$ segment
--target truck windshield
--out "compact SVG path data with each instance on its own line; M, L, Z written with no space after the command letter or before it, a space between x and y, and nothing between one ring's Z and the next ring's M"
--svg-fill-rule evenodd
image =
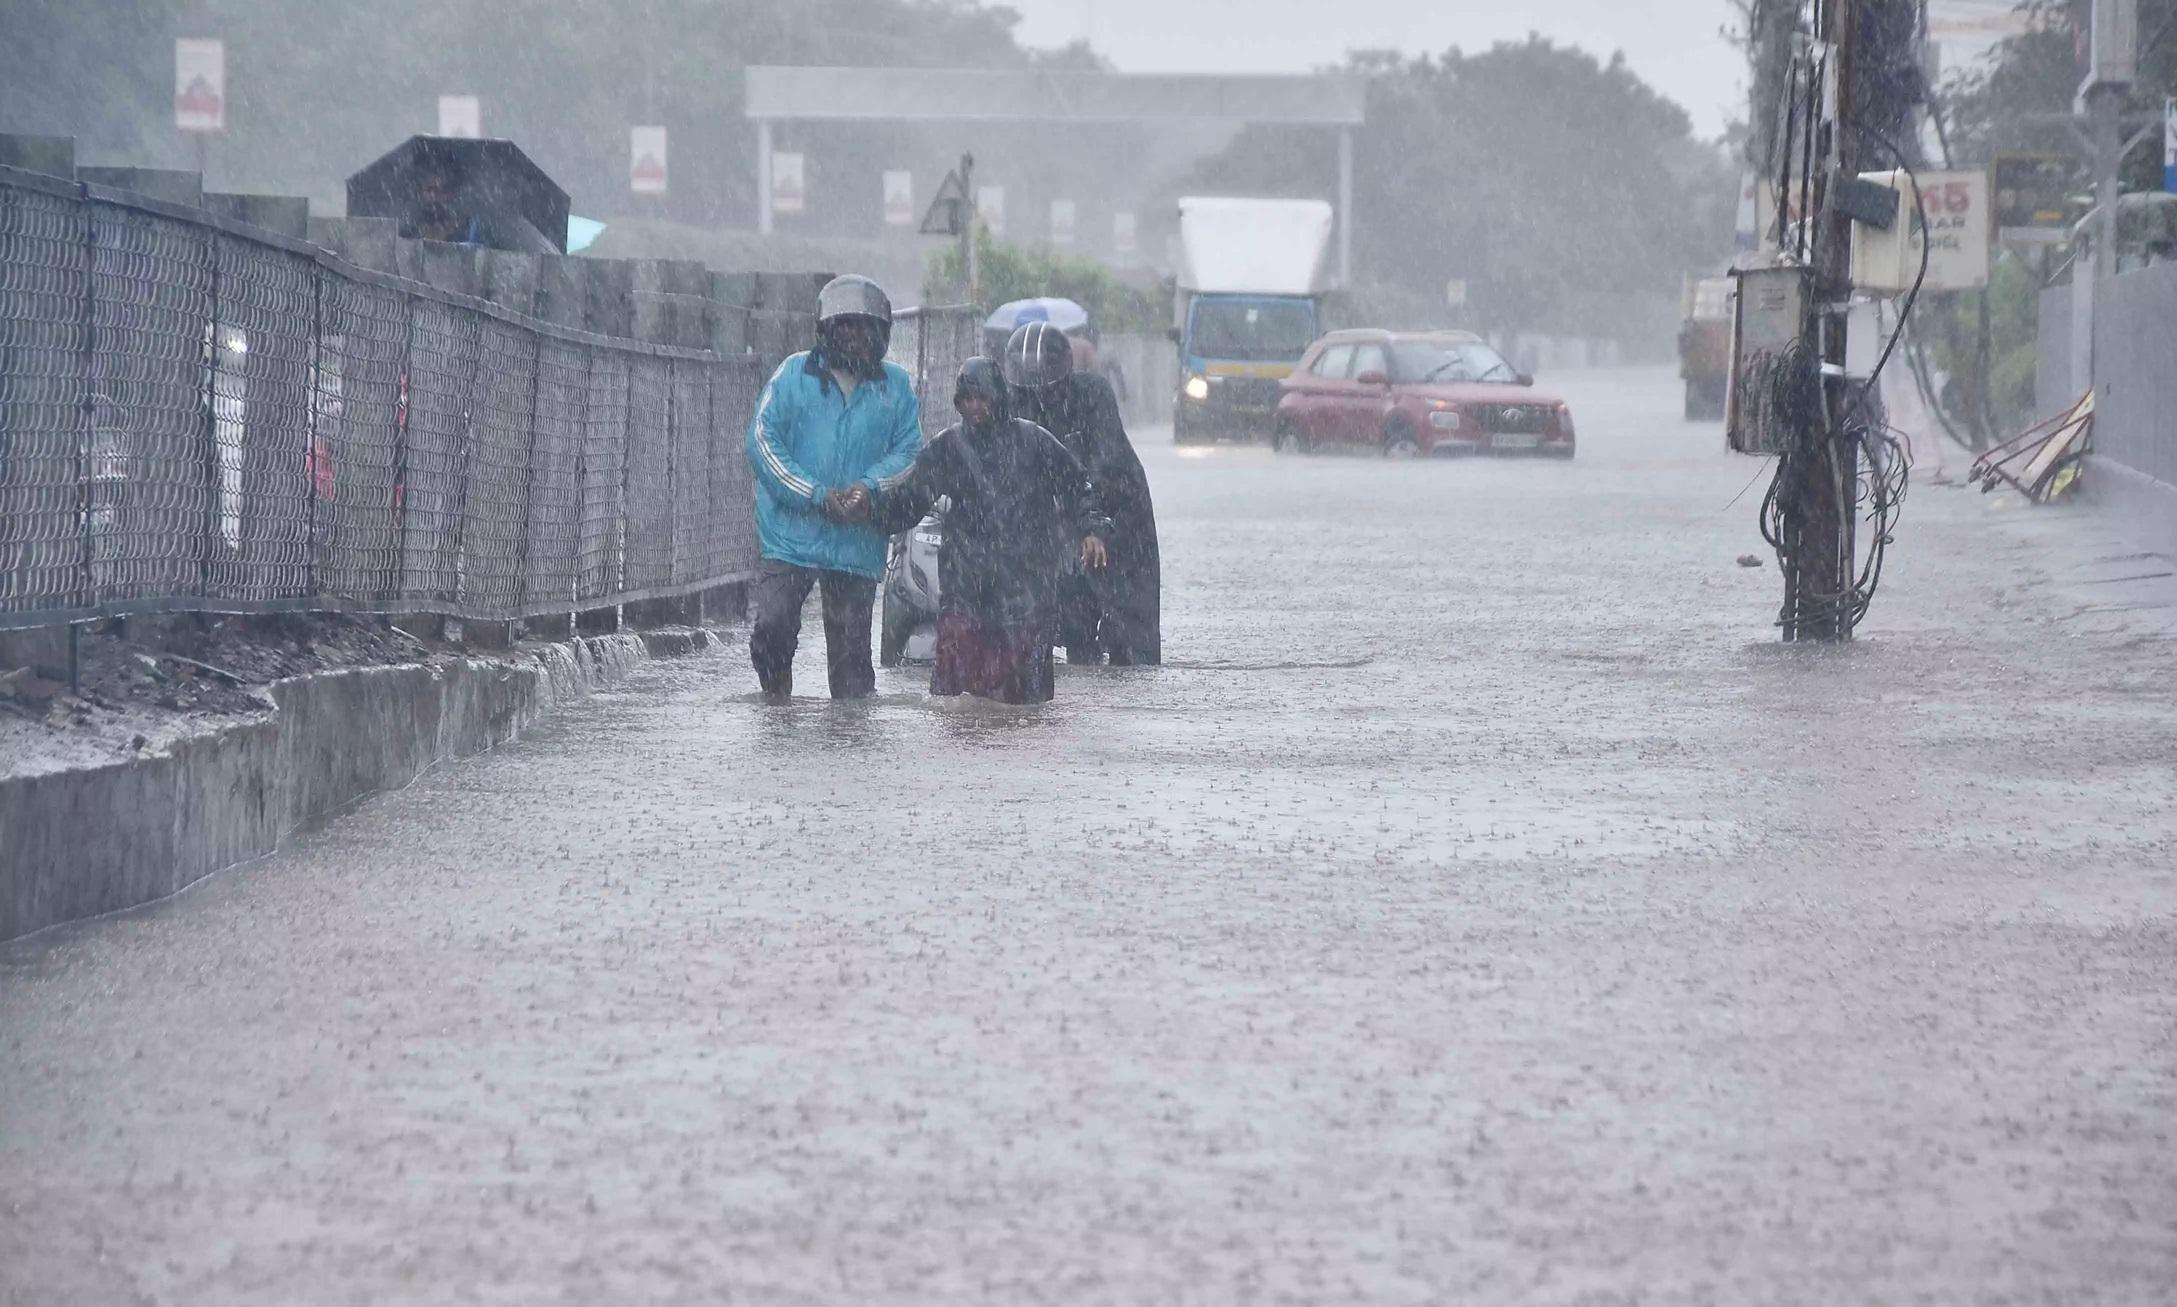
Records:
M1297 360L1317 336L1313 306L1304 302L1204 302L1195 305L1192 322L1192 354L1204 358L1250 361Z

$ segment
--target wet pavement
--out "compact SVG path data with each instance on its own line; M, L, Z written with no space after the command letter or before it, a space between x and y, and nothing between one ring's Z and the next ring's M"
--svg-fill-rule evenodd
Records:
M2177 679L2153 603L2099 604L2088 585L2137 566L2112 538L1960 489L1918 485L1864 639L1844 649L1776 645L1777 572L1754 530L1757 466L1676 417L1675 379L1658 371L1565 375L1584 441L1577 462L1402 463L1173 447L1141 432L1165 536L1166 668L1061 671L1058 703L1040 711L931 703L918 670L883 673L876 703L761 708L740 653L656 666L497 754L430 775L164 905L0 947L0 1303L655 1302L2167 1302L2177 1275ZM804 647L801 685L822 685L820 653Z

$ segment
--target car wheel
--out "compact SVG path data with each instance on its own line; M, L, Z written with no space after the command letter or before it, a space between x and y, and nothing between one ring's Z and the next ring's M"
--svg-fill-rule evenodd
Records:
M1198 442L1198 437L1192 426L1185 418L1182 411L1174 414L1173 429L1173 440L1176 445L1190 445Z
M1273 449L1280 454L1298 455L1309 452L1308 443L1295 424L1288 418L1280 417L1276 423L1273 434Z
M1402 421L1396 421L1386 426L1383 443L1383 454L1385 458L1400 459L1412 459L1420 453L1418 441L1411 427Z

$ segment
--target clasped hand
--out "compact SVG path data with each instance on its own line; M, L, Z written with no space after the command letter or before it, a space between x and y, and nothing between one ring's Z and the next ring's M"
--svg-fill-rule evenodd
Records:
M871 511L871 499L867 486L856 484L842 491L838 490L828 492L822 510L825 516L842 522L862 522L869 518Z

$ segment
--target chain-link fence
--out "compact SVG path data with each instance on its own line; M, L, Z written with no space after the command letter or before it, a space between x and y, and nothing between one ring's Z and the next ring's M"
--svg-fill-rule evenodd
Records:
M568 331L432 287L350 268L312 245L242 232L194 211L14 172L0 179L0 628L157 610L355 609L505 620L689 592L750 577L757 561L752 491L741 439L761 383L761 362Z
M926 440L956 421L952 401L954 384L962 363L979 352L981 312L971 305L902 308L896 315L888 356L914 376L920 404L922 425Z

